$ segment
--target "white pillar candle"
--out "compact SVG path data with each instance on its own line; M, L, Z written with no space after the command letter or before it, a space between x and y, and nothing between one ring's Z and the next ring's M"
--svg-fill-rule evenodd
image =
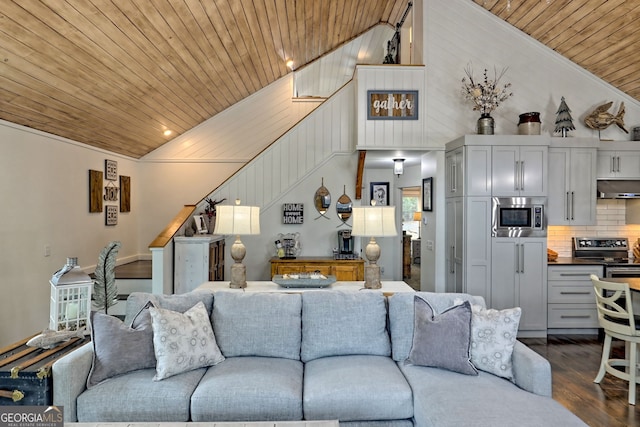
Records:
M74 302L71 302L67 304L66 311L66 319L68 320L72 320L77 319L78 313L78 304Z

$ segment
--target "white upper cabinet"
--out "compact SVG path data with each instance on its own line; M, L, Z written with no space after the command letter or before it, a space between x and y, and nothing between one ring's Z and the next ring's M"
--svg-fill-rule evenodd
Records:
M592 147L549 147L549 183L548 196L547 219L549 225L596 225L596 164L597 150L592 140Z
M547 196L547 163L548 147L537 145L530 146L526 145L493 146L492 165L492 176L493 196L504 197L520 197Z
M637 142L633 141L622 141L620 142L602 142L598 151L597 160L597 179L636 179L640 178L640 150Z
M446 188L446 197L469 196L491 196L491 146L463 146L451 151L447 151L445 158L446 174L445 178Z

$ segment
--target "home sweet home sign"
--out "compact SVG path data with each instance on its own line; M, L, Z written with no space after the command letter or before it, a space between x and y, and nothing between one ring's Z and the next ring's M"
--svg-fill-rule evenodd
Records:
M418 120L418 90L367 90L367 120Z

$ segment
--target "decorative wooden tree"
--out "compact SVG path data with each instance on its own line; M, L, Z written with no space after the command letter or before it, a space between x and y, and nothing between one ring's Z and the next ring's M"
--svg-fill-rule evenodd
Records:
M556 113L555 129L553 133L561 133L561 137L566 137L569 130L575 130L572 119L571 112L565 101L565 97L561 97L561 102Z

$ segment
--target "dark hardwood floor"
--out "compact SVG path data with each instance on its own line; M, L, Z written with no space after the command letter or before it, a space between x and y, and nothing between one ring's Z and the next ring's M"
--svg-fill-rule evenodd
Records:
M592 383L598 371L602 352L602 342L596 335L568 335L554 336L550 335L547 339L521 339L521 341L550 361L552 367L553 383L553 398L577 415L591 427L613 427L640 426L640 394L636 406L628 404L628 383L607 374L601 384ZM624 343L614 340L614 357L624 358Z

